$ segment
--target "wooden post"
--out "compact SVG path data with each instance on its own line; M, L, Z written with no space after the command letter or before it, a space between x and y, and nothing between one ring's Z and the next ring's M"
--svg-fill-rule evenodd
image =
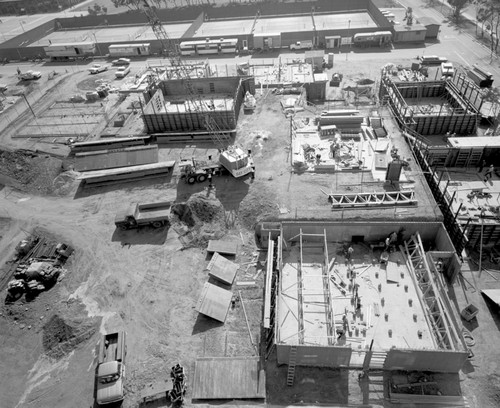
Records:
M480 243L479 262L479 266L478 264L479 270L479 278L481 277L482 271L482 261L483 243L483 235L484 223L484 219L485 218L481 217L481 222L480 239Z

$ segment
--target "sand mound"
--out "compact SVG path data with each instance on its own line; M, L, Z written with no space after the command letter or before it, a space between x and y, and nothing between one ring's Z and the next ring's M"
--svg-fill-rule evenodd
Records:
M222 203L216 198L211 195L207 198L206 193L200 193L191 196L186 203L194 215L202 222L207 223L211 223L218 222L224 219L224 209Z
M97 330L96 324L90 319L81 319L69 321L62 318L55 313L42 328L43 334L42 340L44 349L47 355L56 358L60 358L74 349L80 343L90 338Z
M172 221L173 226L180 235L184 248L191 247L205 247L209 239L219 239L226 233L225 216L225 211L223 205L217 198L212 195L207 197L207 193L199 193L191 196L186 203L178 203L173 205L171 211L175 217Z
M257 223L265 220L274 219L279 215L278 208L276 204L277 200L275 192L271 191L269 187L262 183L257 186L255 185L250 194L245 197L240 204L239 209L238 216L242 225L249 229L253 229Z
M4 151L0 151L0 174L10 181L8 184L23 191L32 193L45 194L52 194L54 189L53 181L61 171L62 160L46 155L42 155L29 151L18 150L14 152Z

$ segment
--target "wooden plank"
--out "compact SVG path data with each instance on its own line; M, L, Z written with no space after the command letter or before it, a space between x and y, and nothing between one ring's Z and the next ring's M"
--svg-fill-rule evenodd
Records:
M467 405L463 397L464 396L449 396L429 395L413 394L391 393L390 396L390 401L394 403L400 403L427 404L433 406L437 406L444 405L456 407L461 407Z
M265 285L264 314L264 328L269 329L271 320L271 306L272 302L271 295L271 289L273 269L273 264L274 242L270 238L268 244L267 262L266 267Z
M236 255L238 248L238 242L232 241L210 240L209 239L208 249L207 247L207 252L217 252L220 254L232 255Z
M232 292L207 282L204 286L197 305L196 310L200 313L224 323L228 312L232 297Z
M232 285L234 281L237 271L239 267L237 263L232 262L218 253L219 252L215 252L212 258L207 267L209 271L209 275L215 279L220 281L228 285Z
M396 263L392 262L387 262L386 269L386 281L388 282L399 283L400 277L400 273L399 268L398 268Z
M195 369L192 387L192 400L220 399L265 399L265 372L260 366L259 357L221 357L219 358L198 358L195 364Z
M166 393L172 389L172 381L165 380L154 383L147 384L141 391L141 400L146 403L164 397L166 398Z

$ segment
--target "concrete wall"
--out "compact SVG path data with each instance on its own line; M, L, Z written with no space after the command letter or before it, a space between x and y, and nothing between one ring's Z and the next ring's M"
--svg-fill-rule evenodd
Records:
M311 31L284 32L281 33L281 46L289 48L291 44L293 44L297 42L298 41L313 41L315 32L311 30Z
M45 54L42 47L23 47L23 45L28 44L36 40L49 34L54 31L54 26L52 21L49 21L12 39L0 44L0 59L6 58L10 60L16 60L26 58L32 58L38 55L44 56Z
M199 94L224 93L235 95L240 79L239 77L225 77L221 78L208 78L192 79L190 82L194 91ZM160 82L160 87L162 90L164 95L168 97L170 95L188 95L189 93L186 87L186 82L183 80L169 80Z
M348 367L350 362L352 351L351 347L345 347L327 346L329 347L297 345L296 364L302 366L329 367ZM291 346L289 345L276 344L277 354L277 364L280 365L289 363L289 355Z
M272 43L272 47L273 49L282 47L281 36L282 35L268 35L264 37L265 36L257 36L253 35L252 37L251 44L249 40L249 49L264 49L264 38L270 38L270 39Z
M443 234L447 234L442 223L438 222L403 222L399 223L360 221L341 222L327 221L282 221L283 237L287 240L299 234L301 229L303 233L307 233L322 234L326 228L327 240L333 242L338 242L351 241L352 236L364 236L365 242L379 242L384 240L391 232L400 230L400 228L406 228L402 238L406 240L413 234L419 232L423 242L429 242L433 243L436 250L441 250L445 251L452 250L449 245L451 241L443 239ZM307 237L307 241L314 241L315 237ZM443 244L444 248L439 247ZM443 230L439 236L440 230ZM322 239L319 236L317 240Z
M467 352L422 350L405 350L391 349L388 353L383 369L392 370L414 370L423 371L446 372L459 372L467 358Z

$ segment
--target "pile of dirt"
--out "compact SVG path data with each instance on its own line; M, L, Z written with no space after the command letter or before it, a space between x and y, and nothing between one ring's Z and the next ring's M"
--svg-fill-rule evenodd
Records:
M196 218L197 217L201 222L208 223L217 223L224 220L224 209L222 204L217 198L212 195L207 196L207 193L199 193L191 196L186 203Z
M43 335L42 339L44 349L47 355L54 358L60 358L75 349L78 344L85 341L94 335L97 329L96 324L90 319L81 318L70 321L62 318L59 314L54 314L42 328Z
M225 211L223 205L213 194L208 194L203 192L191 196L186 203L178 203L173 205L171 211L174 216L172 223L173 227L182 235L180 238L183 244L184 248L191 247L204 247L210 239L219 239L226 233L225 216Z
M6 151L0 151L0 179L3 179L2 183L9 185L25 192L39 194L52 194L54 189L53 180L58 176L61 171L62 161L49 155L40 155L35 152L23 150L19 150L14 152Z
M271 190L263 181L254 183L253 187L248 195L240 203L238 215L241 224L247 228L253 229L257 223L266 220L278 218L279 213L276 193Z

